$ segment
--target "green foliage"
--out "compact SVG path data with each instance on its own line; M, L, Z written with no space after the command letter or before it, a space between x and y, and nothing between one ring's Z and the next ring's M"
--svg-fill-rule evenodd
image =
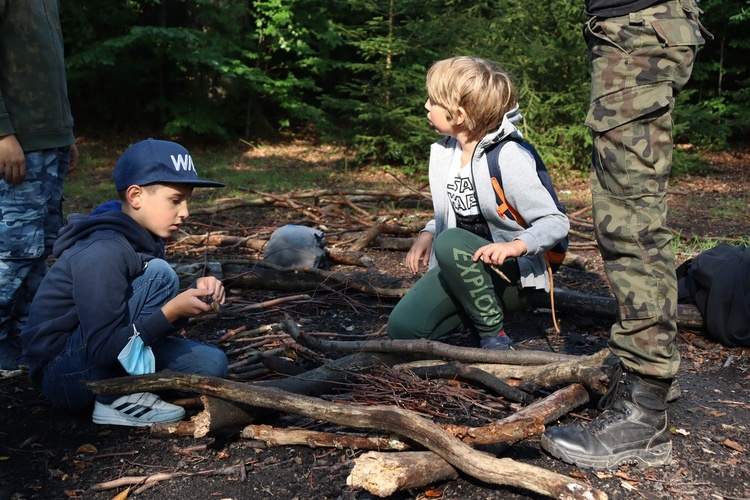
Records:
M344 141L356 150L359 162L377 162L413 166L424 159L427 146L436 137L428 127L423 107L426 97L424 82L427 69L441 48L446 51L453 45L448 42L457 30L436 30L434 13L443 2L416 0L347 0L344 15L336 21L347 50L342 51L343 59L338 67L345 75L335 86L332 93L321 98L321 106L335 117L325 129L329 137Z
M673 163L671 175L674 177L683 177L689 175L706 175L712 172L713 170L708 161L700 152L692 148L688 149L678 147L673 150Z
M684 93L689 97L677 106L678 123L684 127L675 130L678 139L691 142L701 147L724 148L731 143L743 140L750 129L750 118L746 111L750 103L750 92L748 85L750 74L745 55L750 47L750 38L748 31L750 24L750 3L727 0L701 0L700 7L705 11L701 21L715 37L699 50L693 75L688 88Z
M321 9L318 4L307 0L261 0L249 3L198 1L160 2L106 0L102 2L83 1L64 10L65 33L83 33L67 46L70 93L78 119L91 126L128 127L159 123L167 134L193 133L221 137L272 134L291 119L313 120L320 115L309 96L317 90L313 74L327 64L311 44L325 38L327 22L320 16L308 15ZM117 11L121 16L105 18L109 30L85 29L95 24L100 11ZM112 96L116 96L126 107L114 108Z
M70 95L79 129L113 132L137 130L229 140L239 137L250 140L275 136L284 128L308 131L351 148L359 164L387 164L413 174L425 164L430 143L439 139L428 126L423 107L426 97L424 83L427 70L435 60L461 54L481 56L498 62L515 78L524 120L519 124L525 136L536 144L547 164L561 175L577 175L588 170L591 135L583 124L587 110L589 89L589 62L580 27L585 20L582 1L554 0L249 0L238 3L221 0L83 0L62 3ZM750 103L750 74L743 55L750 46L750 1L700 0L704 23L717 37L700 49L692 80L677 98L675 140L705 148L720 148L744 139L750 127L750 115L745 112ZM692 160L684 162L692 169L702 168Z
M525 136L536 145L548 165L562 173L588 169L591 144L591 133L583 124L588 107L589 91L589 66L586 47L581 35L581 25L585 18L580 4L565 0L504 0L499 3L498 15L494 17L485 42L480 42L480 46L493 48L484 56L498 62L515 77L522 112L526 117L520 128Z

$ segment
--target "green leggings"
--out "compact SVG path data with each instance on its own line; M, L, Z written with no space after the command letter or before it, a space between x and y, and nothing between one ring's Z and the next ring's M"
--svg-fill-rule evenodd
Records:
M453 228L441 232L434 241L434 248L437 264L418 280L396 306L390 316L387 327L389 337L395 339L409 339L424 338L434 340L450 333L471 328L482 337L496 336L502 329L505 313L515 312L526 304L520 284L520 271L516 259L507 260L499 269L511 282L506 281L488 266L480 262L472 262L472 257L476 250L490 242L463 229Z

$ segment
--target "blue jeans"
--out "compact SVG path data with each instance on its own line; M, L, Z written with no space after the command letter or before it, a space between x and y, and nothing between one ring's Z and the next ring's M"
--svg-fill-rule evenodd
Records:
M128 375L116 358L106 365L92 363L89 359L86 334L79 327L69 337L63 350L45 366L41 386L43 394L56 405L71 409L79 409L90 405L96 396L80 383L83 381L93 381ZM151 346L155 357L157 371L168 370L221 377L225 376L227 369L227 359L225 353L218 348L187 339L170 336ZM130 323L151 314L159 309L177 294L180 280L167 261L156 259L149 261L142 274L135 278L131 285L130 294L127 298ZM103 402L111 402L115 397L96 397Z
M53 246L63 222L62 214L63 184L70 160L70 147L36 151L25 154L27 174L23 183L13 186L0 179L0 340L17 335L25 325L32 300L46 271L46 258L51 254Z

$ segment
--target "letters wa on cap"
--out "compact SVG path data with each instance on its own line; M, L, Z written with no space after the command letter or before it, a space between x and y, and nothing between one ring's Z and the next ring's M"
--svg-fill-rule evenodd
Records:
M198 187L224 187L223 183L199 179L191 155L183 146L174 142L154 139L150 138L135 144L126 150L117 161L113 175L117 192L126 189L131 185L168 184L185 184Z

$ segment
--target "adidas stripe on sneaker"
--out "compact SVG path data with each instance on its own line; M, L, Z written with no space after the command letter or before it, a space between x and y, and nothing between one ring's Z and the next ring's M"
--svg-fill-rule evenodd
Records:
M109 405L96 400L92 417L93 423L129 426L148 426L155 423L170 423L182 420L185 415L185 410L181 407L163 401L157 395L150 393L135 393L118 398Z

